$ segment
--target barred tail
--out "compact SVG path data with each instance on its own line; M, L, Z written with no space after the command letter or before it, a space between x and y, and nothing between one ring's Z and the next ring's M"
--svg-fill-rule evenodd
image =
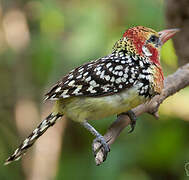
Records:
M53 113L51 113L47 118L43 120L33 132L27 137L19 147L15 150L14 154L13 154L5 161L4 165L6 165L14 161L19 160L22 156L35 142L49 127L54 125L58 118L59 120L59 118L63 116L60 114L53 115Z

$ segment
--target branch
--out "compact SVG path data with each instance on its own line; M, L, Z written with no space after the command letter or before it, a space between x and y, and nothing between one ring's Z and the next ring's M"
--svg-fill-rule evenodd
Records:
M182 89L189 85L189 63L181 67L174 73L166 78L164 82L164 88L161 94L154 97L150 102L143 104L140 105L133 109L131 110L136 114L134 115L138 116L144 113L148 113L151 114L157 118L158 118L158 110L161 103L167 98ZM128 116L126 115L120 115L115 122L113 122L104 136L104 137L106 141L110 146L114 142L121 132L122 130L130 124L130 120ZM95 158L96 165L100 165L103 161L103 150L104 149L100 148ZM93 144L94 149L98 149L101 146L98 142Z

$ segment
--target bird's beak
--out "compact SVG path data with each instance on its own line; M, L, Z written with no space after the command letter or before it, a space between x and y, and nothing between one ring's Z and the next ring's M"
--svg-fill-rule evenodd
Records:
M171 38L179 31L181 30L176 28L174 29L169 29L163 30L159 32L158 32L160 39L160 44L162 45Z

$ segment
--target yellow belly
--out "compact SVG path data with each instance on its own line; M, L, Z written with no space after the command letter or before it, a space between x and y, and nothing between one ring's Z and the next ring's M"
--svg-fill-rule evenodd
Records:
M145 98L143 97L139 97L137 92L136 87L134 87L113 95L100 97L73 97L71 98L58 100L55 107L56 111L63 113L66 117L73 120L78 122L82 122L86 120L94 120L99 119L113 115L119 114L123 112L125 112L135 107L140 104L145 102Z

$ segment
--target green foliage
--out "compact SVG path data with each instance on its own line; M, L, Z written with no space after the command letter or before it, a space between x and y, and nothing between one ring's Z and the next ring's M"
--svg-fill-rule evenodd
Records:
M169 40L167 43L166 42L162 48L161 55L161 60L166 64L171 67L175 67L173 68L177 67L177 56L176 56L172 40Z

